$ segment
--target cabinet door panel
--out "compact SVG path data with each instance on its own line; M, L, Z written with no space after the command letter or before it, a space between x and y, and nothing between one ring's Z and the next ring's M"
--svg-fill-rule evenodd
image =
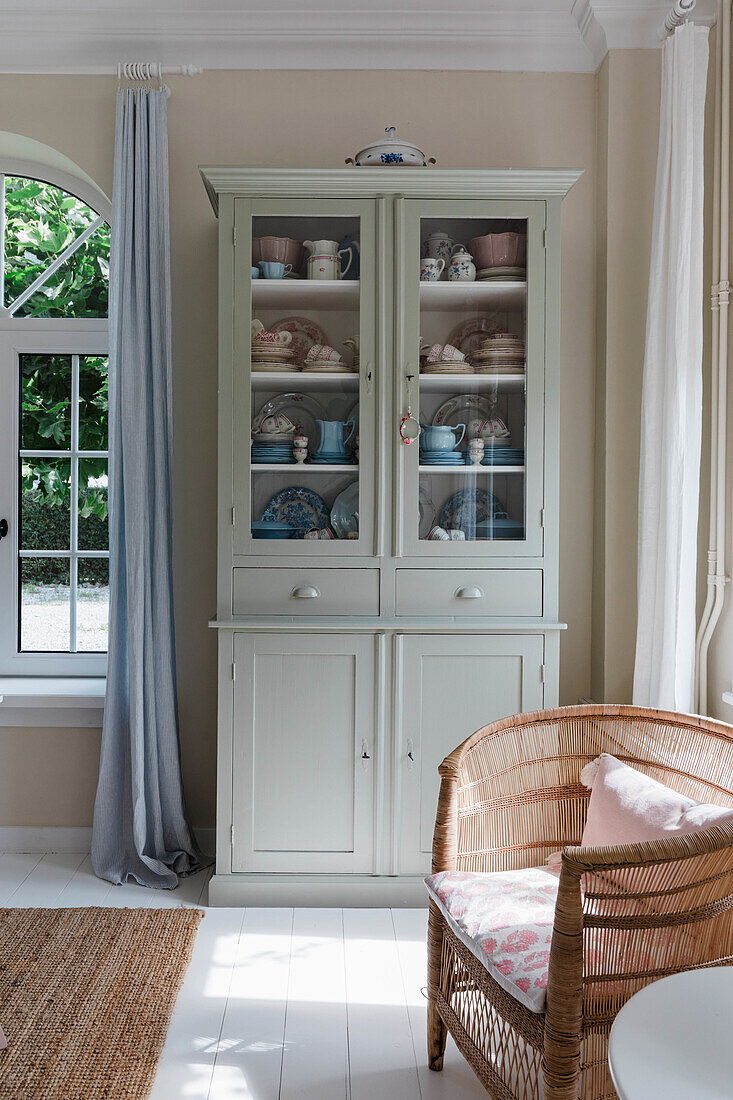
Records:
M546 203L542 200L474 199L399 199L396 203L396 286L400 308L396 310L395 437L402 413L409 407L424 429L416 446L397 445L400 495L395 543L396 556L436 558L458 562L469 557L541 556L543 552L546 280ZM470 459L470 441L481 450L475 466Z
M539 636L503 636L479 637L415 636L398 639L398 658L402 671L400 739L397 762L399 791L398 862L401 873L425 873L429 871L439 786L438 766L444 758L475 730L491 722L514 713L543 707L541 668L543 660L543 638Z
M344 635L239 635L235 638L234 733L235 747L233 869L261 871L371 871L372 841L374 639Z

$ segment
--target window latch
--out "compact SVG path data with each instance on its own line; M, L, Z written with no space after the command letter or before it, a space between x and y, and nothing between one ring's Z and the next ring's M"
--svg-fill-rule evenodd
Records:
M7 519L3 518L0 521L0 540L8 535L8 523Z

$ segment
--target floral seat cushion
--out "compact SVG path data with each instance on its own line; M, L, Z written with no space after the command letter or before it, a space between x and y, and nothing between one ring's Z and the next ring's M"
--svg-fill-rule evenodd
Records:
M444 871L425 879L430 895L457 936L500 985L517 1000L535 1013L542 1013L545 1009L548 968L559 876L546 868L532 868L515 871L489 873Z

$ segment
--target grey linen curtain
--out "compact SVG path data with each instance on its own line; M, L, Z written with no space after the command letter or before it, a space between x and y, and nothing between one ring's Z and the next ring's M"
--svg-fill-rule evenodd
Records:
M143 885L173 889L180 875L193 873L209 862L197 848L185 812L181 776L177 713L172 578L171 489L172 420L171 415L171 318L167 111L165 91L125 90L117 94L110 290L110 591L109 657L99 779L94 812L92 859L96 874L117 884L133 878Z

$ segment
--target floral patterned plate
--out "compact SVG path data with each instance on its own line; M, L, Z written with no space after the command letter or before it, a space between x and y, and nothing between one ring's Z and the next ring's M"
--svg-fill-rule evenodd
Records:
M278 394L263 405L252 421L252 433L257 434L263 421L270 415L283 414L296 425L296 434L305 434L309 441L308 448L312 453L317 449L321 435L315 420L326 419L325 411L319 402L308 394L294 393Z
M456 326L450 333L446 342L457 348L468 358L480 349L483 338L487 335L492 335L501 331L501 325L485 316L463 322Z
M441 510L438 522L440 526L446 529L462 529L471 537L469 533L475 534L476 525L485 521L491 516L498 517L506 517L504 506L495 495L484 489L466 488L453 493L445 502Z
M433 417L432 425L448 425L455 428L459 423L465 425L467 429L465 435L468 436L468 428L473 420L491 420L492 408L490 401L484 396L476 394L460 394L450 398L441 405ZM466 450L469 444L466 440L459 449Z
M279 491L272 496L265 506L262 517L272 516L276 522L287 524L301 533L307 530L329 527L330 510L327 504L320 495L310 489L299 486L292 486Z
M281 319L270 326L269 331L274 332L289 331L292 335L292 341L290 347L294 354L294 362L300 366L304 363L308 352L313 345L329 346L330 342L324 330L316 323L308 318L295 316Z

